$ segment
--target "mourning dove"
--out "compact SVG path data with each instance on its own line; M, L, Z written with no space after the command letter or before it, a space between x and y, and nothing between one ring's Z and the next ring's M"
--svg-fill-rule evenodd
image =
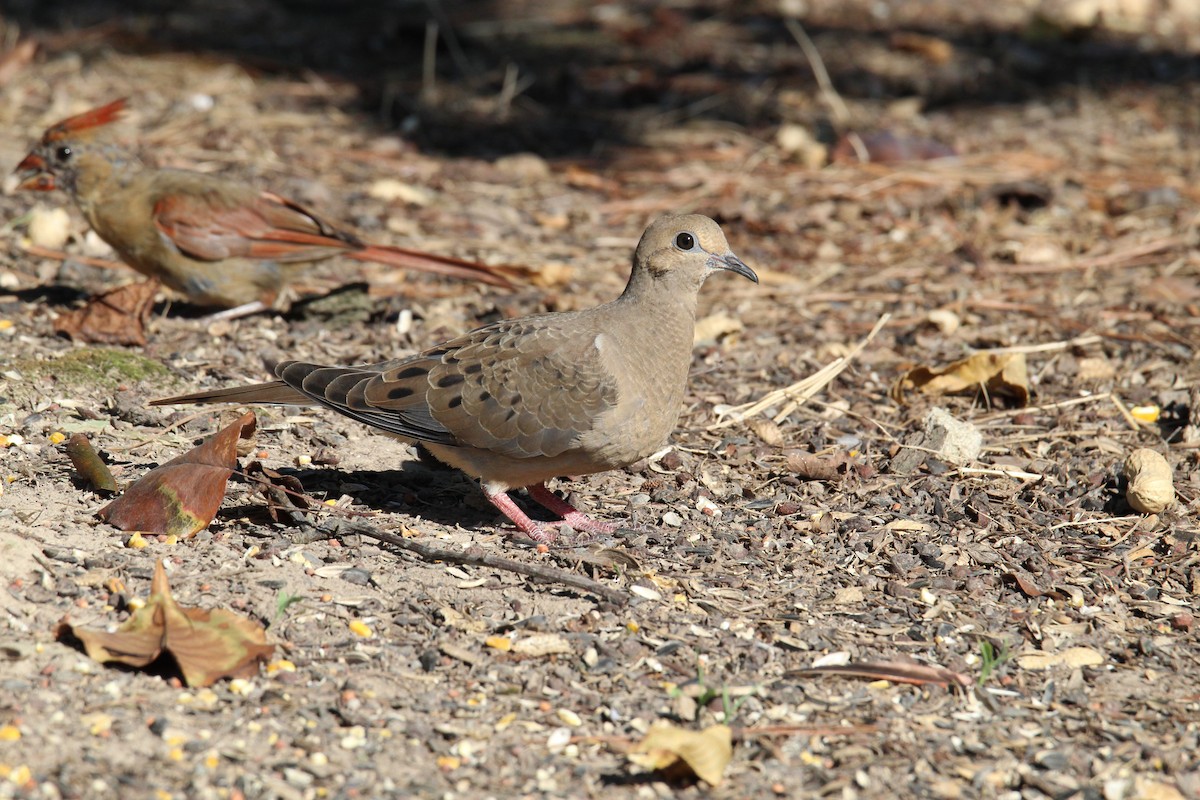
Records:
M307 265L336 255L504 286L511 285L500 269L455 258L381 245L370 245L292 200L227 179L182 169L147 169L132 155L112 145L91 140L95 129L111 123L125 108L125 100L120 100L54 124L15 170L22 178L18 188L41 191L63 188L72 196L93 229L128 265L203 306L242 307L246 314L270 306L281 289Z
M529 519L506 493L525 486L531 497L577 531L611 533L614 526L589 518L545 488L544 481L556 476L590 474L626 466L660 449L679 418L691 356L698 292L708 275L723 269L757 282L757 275L731 251L718 224L701 214L660 217L645 231L634 253L631 277L621 297L588 310L544 314L496 322L411 357L366 366L332 367L294 361L281 362L275 370L277 381L156 400L154 405L212 402L318 404L408 441L420 442L434 457L480 480L485 496L523 532L539 543L553 541L557 528Z

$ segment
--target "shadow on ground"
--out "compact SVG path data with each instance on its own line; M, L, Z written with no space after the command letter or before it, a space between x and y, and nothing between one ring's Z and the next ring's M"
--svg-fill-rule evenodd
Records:
M85 63L110 51L145 54L185 52L237 61L253 73L302 75L311 71L355 85L354 109L384 128L398 128L426 149L450 155L496 155L528 149L546 156L594 156L655 129L698 118L754 128L787 120L820 123L821 108L797 108L785 98L789 89L815 95L812 70L780 17L753 6L710 2L664 8L649 2L602 5L574 2L547 8L518 0L431 2L296 0L207 1L11 0L3 18L41 39L45 58L76 52ZM1017 102L1071 87L1101 88L1123 84L1195 81L1200 62L1184 53L1145 50L1134 37L1089 30L1067 31L1033 20L1021 30L976 25L924 30L890 29L847 8L841 16L806 23L839 91L846 97L880 99L921 96L927 108ZM942 61L897 35L930 35L951 47ZM426 39L432 32L438 37L437 59L426 62Z

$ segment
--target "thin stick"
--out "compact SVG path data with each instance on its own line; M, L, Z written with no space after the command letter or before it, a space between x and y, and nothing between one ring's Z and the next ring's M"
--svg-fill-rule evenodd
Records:
M997 411L978 421L978 425L1007 417L1023 414L1031 414L1041 411L1054 410L1078 405L1107 400L1112 395L1108 392L1035 406L1031 406Z
M431 20L426 24L422 65L422 88L421 92L422 100L428 102L432 101L436 91L436 69L438 34L438 22Z
M809 63L822 94L834 113L835 117L839 123L844 125L849 122L850 114L849 110L837 91L825 66L822 58L814 43L797 20L793 18L787 18L784 23L789 32L797 42Z
M1022 480L1044 480L1046 475L1038 473L1032 473L1014 469L997 469L960 467L956 470L959 474L968 475L981 475L1009 477Z
M987 353L1022 353L1027 354L1058 351L1075 347L1081 347L1099 343L1103 341L1103 337L1096 335L1087 335L1068 340L1032 345L1017 346L986 349Z
M886 324L890 318L890 314L885 313L879 319L865 338L856 345L846 356L836 359L814 374L787 387L769 392L757 401L723 410L719 415L729 417L709 426L709 430L725 427L752 417L784 400L788 401L787 406L773 418L776 423L781 421L809 399L823 389L845 370Z
M795 18L786 18L785 24L789 32L799 45L810 65L823 97L832 110L835 120L841 128L849 127L850 122L850 112L834 85L821 56L814 43L800 24ZM845 133L845 139L852 147L859 162L866 163L870 161L870 155L864 143L857 133L851 130Z
M1140 431L1143 427L1133 416L1125 405L1116 394L1110 394L1110 399L1131 429L1135 431Z
M38 257L47 258L62 261L74 261L86 265L109 269L133 269L128 265L122 262L73 254L42 247L34 244L26 244L22 248L25 252Z
M414 554L429 562L442 562L505 570L547 583L558 583L597 595L607 602L619 607L626 605L629 599L628 594L587 578L552 567L517 561L487 554L476 545L464 550L453 550L436 547L386 532L365 523L355 522L344 526L340 532L362 535Z

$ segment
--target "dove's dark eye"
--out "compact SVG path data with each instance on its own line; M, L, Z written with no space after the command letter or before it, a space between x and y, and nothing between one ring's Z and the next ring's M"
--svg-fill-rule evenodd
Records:
M70 147L66 146L59 146L55 152L55 157L58 162L67 162L72 156L72 151Z
M692 234L684 232L677 235L675 242L675 246L681 250L688 251L694 248L695 244L695 240Z

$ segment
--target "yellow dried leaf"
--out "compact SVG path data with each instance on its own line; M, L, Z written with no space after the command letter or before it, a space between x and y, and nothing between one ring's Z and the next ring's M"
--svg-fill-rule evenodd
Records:
M348 625L350 631L357 636L364 638L369 638L374 635L372 630L366 623L358 619L356 619L351 621Z
M991 396L1004 395L1015 400L1018 405L1026 405L1029 399L1028 376L1024 353L994 353L982 352L939 368L920 366L908 371L893 384L891 394L894 400L903 404L906 391L915 390L927 395L943 395L984 390Z
M511 650L513 645L512 640L505 636L491 636L486 638L485 645L494 649L506 652Z
M680 762L699 778L713 786L719 785L732 758L732 733L730 727L723 725L712 726L700 731L693 731L679 728L669 723L658 723L650 728L642 742L636 745L628 757L634 763L647 769L660 770L668 769Z

